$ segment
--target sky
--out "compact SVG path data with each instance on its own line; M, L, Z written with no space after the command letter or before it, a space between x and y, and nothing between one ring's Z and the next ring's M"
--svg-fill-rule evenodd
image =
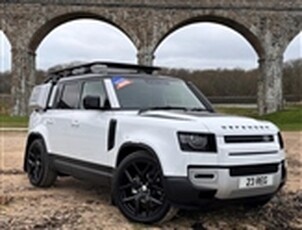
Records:
M257 68L258 64L258 58L256 53L250 44L237 32L227 27L212 23L197 23L181 28L170 35L160 44L155 53L155 57L154 64L159 66L194 69L238 68L247 69ZM136 49L128 37L118 29L106 23L94 20L87 20L83 19L66 23L58 27L51 31L38 47L37 51L36 61L38 69L47 69L55 65L76 61L89 61L98 60L136 63ZM10 69L11 63L10 45L4 34L0 30L0 70L6 70ZM293 59L302 58L302 31L290 44L284 55L285 61Z

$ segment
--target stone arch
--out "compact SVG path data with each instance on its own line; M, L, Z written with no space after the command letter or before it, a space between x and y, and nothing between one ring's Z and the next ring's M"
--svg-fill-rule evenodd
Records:
M283 81L282 83L284 95L284 103L291 102L298 102L302 101L301 86L301 80L300 76L302 60L302 28L300 31L295 33L295 36L289 36L290 40L287 41L285 47L283 51L283 58L282 73Z
M135 39L135 36L126 31L122 26L115 22L95 13L87 12L74 12L72 13L68 13L57 16L47 21L38 28L33 34L29 41L28 47L30 51L34 53L45 37L52 31L57 27L67 22L80 19L93 19L101 21L113 26L119 30L128 37L134 46L135 47L137 47L137 39Z
M291 44L296 38L299 34L302 34L302 15L298 15L300 16L292 17L286 17L284 23L287 26L283 29L283 33L282 36L283 40L280 43L280 52L282 56L282 53L284 58L284 56L286 51Z
M287 42L283 49L283 57L285 58L286 51L287 51L290 46L294 41L295 40L297 39L295 38L301 37L302 39L302 27L301 30L295 33L291 36L289 37ZM302 50L302 41L300 41L300 45L301 45L300 49ZM302 58L302 54L299 55L301 55L300 58Z
M200 16L188 18L181 21L175 24L171 27L164 31L157 41L157 42L154 46L153 52L157 51L156 50L163 41L171 34L177 30L188 25L195 23L205 22L214 23L225 26L232 29L242 35L251 45L254 49L260 59L264 56L265 52L263 47L260 41L254 33L248 28L244 25L232 19L226 17L213 15L202 15L204 16Z

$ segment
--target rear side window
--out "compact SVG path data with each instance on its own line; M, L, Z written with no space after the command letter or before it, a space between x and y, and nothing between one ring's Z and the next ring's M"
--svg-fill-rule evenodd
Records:
M67 83L61 86L62 87L61 90L58 102L56 108L63 109L77 109L79 104L80 92L80 86L78 82L74 82L72 83Z

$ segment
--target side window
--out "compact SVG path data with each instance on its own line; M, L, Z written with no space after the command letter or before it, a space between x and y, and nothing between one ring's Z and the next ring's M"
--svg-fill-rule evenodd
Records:
M81 98L80 108L83 109L84 109L83 102L85 97L87 96L91 96L100 97L101 101L101 107L106 106L104 105L108 106L109 103L107 99L104 86L102 81L100 80L94 80L92 81L88 81L83 83L83 88Z
M72 83L67 83L61 86L61 92L57 104L56 108L63 109L77 109L78 107L79 102L80 90L79 84L78 82L74 82Z

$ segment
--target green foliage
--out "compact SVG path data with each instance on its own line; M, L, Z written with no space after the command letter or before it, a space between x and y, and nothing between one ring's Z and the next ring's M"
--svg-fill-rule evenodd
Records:
M0 93L0 114L9 114L10 108L10 96L8 95L1 95Z
M210 96L252 96L256 95L257 89L257 84L258 70L247 71L240 69L229 70L225 69L211 70L202 70L190 71L182 69L178 70L174 69L164 70L164 74L168 75L175 76L182 79L193 82L205 95Z
M8 71L4 72L0 72L0 94L10 94L11 90L11 87L12 73ZM42 70L37 70L36 73L36 84L39 84L45 80L46 76L46 72L45 72Z
M302 101L302 59L299 59L285 63L284 67L283 76L283 90L285 95L291 95L294 97L296 96L298 100Z
M249 117L258 118L258 114L257 109L253 108L249 108L233 107L225 107L221 106L223 107L216 107L216 111L223 114L228 114L241 116L245 116Z
M11 83L11 73L7 71L6 72L2 72L2 74L0 71L0 94L8 94L10 93Z
M0 115L0 127L12 127L16 128L19 127L27 127L28 125L28 117L12 116L4 115Z
M193 82L207 97L216 98L214 97L250 97L255 104L256 102L257 88L257 84L260 73L258 69L252 70L234 69L230 70L228 69L206 70L196 70L192 71L184 69L165 69L160 73L172 76ZM290 61L284 64L283 79L283 90L287 100L294 101L302 101L302 59L298 59L296 60ZM238 101L245 100L243 98Z
M271 121L277 124L282 130L295 131L302 130L302 106L292 106L294 107L289 107L282 111L275 113L263 116L262 117L263 119Z

